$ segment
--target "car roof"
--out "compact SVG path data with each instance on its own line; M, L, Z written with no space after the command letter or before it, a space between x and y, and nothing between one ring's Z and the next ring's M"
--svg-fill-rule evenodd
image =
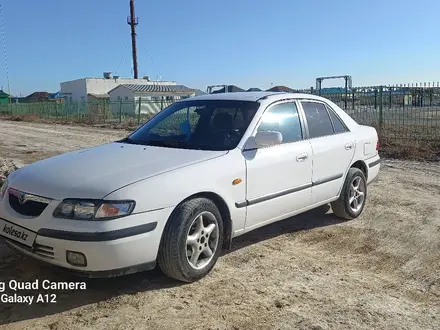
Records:
M359 125L355 120L336 104L324 97L312 94L304 93L280 92L271 92L265 91L263 92L239 92L221 93L207 94L179 100L178 102L197 100L225 100L248 101L258 102L262 104L264 108L275 102L292 99L300 100L302 99L320 101L330 106L341 118L350 130L355 130Z
M228 100L247 101L251 101L255 102L264 99L269 99L274 101L283 99L288 98L306 98L320 100L324 98L312 94L300 93L276 92L272 92L264 91L262 92L240 92L220 93L208 94L197 96L192 97L189 99L183 99L180 101L197 100Z
M206 94L192 97L189 99L183 99L183 101L188 100L226 100L249 101L256 101L267 96L278 94L282 94L284 93L268 92L231 92L227 93L220 93Z

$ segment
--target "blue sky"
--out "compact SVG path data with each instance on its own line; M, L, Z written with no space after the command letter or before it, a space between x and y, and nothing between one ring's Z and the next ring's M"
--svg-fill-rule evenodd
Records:
M440 12L440 1L379 0L367 1L324 0L306 1L281 0L270 2L259 0L184 1L172 0L152 1L136 0L136 13L139 18L138 33L139 74L169 80L204 90L208 84L234 84L244 88L254 87L269 88L271 84L302 88L314 86L316 76L352 74L354 85L410 83L440 80L440 44L438 30L438 16ZM27 94L36 91L59 91L59 82L84 77L101 77L105 70L123 76L132 76L130 33L126 18L129 14L128 0L85 0L63 1L0 0L3 10L3 23L6 42L7 63L12 95ZM4 57L0 56L0 83L7 92L6 67ZM343 80L325 82L323 86L342 86Z

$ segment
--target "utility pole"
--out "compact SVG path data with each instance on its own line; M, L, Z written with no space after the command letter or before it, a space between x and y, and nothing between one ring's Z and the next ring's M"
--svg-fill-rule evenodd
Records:
M133 64L134 78L138 80L138 65L137 58L136 37L136 27L138 24L138 19L135 15L134 0L130 0L130 15L127 19L127 23L131 26L132 50Z
M1 28L3 43L4 54L5 62L5 68L7 81L8 87L8 95L9 103L12 103L12 99L11 95L10 86L9 73L8 64L7 51L5 37L4 26L3 11L3 7L1 3L0 6L0 18ZM3 91L3 86L2 89Z

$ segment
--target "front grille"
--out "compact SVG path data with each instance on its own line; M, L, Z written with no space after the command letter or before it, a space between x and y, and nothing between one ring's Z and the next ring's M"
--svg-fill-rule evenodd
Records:
M9 195L9 203L12 209L16 212L22 215L27 216L36 217L40 215L44 210L47 206L49 204L42 201L28 200L24 201L24 203L20 203L20 200L16 193L11 192L10 190Z
M34 243L33 247L29 247L18 242L7 239L6 240L6 241L10 246L15 247L19 247L31 253L33 253L39 256L50 259L55 259L55 257L54 248L36 243ZM20 252L22 251L18 250L16 250Z
M33 250L33 252L43 257L49 258L53 259L54 257L53 247L51 247L34 243Z

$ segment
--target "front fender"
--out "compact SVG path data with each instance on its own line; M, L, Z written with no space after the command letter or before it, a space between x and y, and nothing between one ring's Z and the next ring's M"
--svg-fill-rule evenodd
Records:
M170 207L174 207L190 196L201 193L213 193L219 195L225 202L229 210L233 224L233 231L242 229L244 227L245 215L245 208L237 209L235 203L246 199L246 174L245 161L239 149L236 149L223 156L181 168L152 177L123 187L107 195L104 199L111 200L119 200L132 199L136 201L136 205L134 213L146 212ZM234 185L232 182L236 179L242 179L241 183Z

